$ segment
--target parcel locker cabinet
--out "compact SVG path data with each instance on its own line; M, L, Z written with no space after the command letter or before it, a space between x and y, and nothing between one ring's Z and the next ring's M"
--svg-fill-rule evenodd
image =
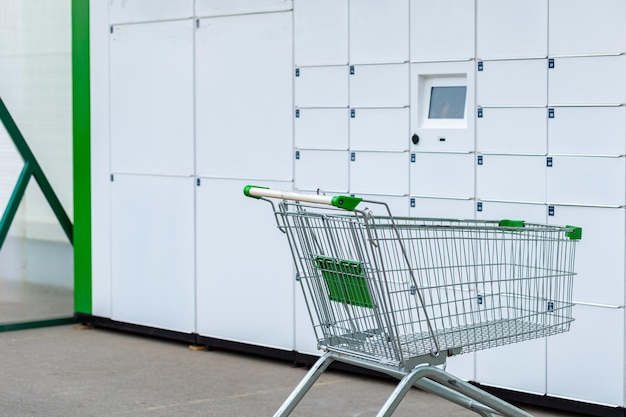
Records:
M559 225L573 225L583 228L583 238L577 243L576 262L575 266L577 274L574 279L573 297L574 301L615 306L624 306L624 280L625 268L624 264L625 238L625 209L618 208L572 206L562 206L548 204L548 223Z
M548 73L549 88L548 93L549 104L555 106L562 105L618 105L626 103L626 55L618 56L597 56L583 57L551 58Z
M295 66L318 65L345 65L349 62L348 53L348 26L349 22L348 11L348 0L296 0L294 4L293 14L294 28L294 62Z
M546 156L538 156L496 155L479 155L474 156L476 160L476 197L485 200L544 203L546 194Z
M408 195L409 189L409 165L408 161L409 155L405 152L398 153L394 152L356 152L352 151L350 154L350 192L358 194L363 193L377 194Z
M461 62L427 63L411 64L411 150L417 152L468 152L474 150L474 124L475 118L474 95L474 62Z
M195 312L194 241L195 232L194 215L194 191L195 181L191 178L160 176L115 174L111 185L111 296L112 320L187 333L195 332Z
M349 110L346 108L304 108L302 109L296 109L294 121L295 129L295 147L301 149L315 149L348 150L349 132Z
M549 56L563 55L606 54L623 53L626 49L626 8L626 3L622 0L549 0Z
M548 116L545 108L481 108L478 112L478 116L476 120L476 150L481 153L528 154L545 154L547 150L547 139L546 135Z
M364 1L360 0L349 0L349 22L350 34L349 39L350 63L360 64L365 63L375 63L404 62L408 61L409 51L409 0Z
M548 125L548 150L550 154L556 155L560 154L567 155L626 155L626 106L613 106L611 107L552 107L548 109L549 114Z
M350 75L349 79L350 87L350 107L405 107L409 105L409 64L390 64L388 65L351 65L349 69Z
M357 151L362 150L385 151L404 151L409 149L409 108L392 108L388 109L378 108L373 109L363 108L350 110L349 126L350 136L350 148Z
M193 58L193 22L189 20L129 25L113 26L110 35L110 128L111 170L115 172L166 175L193 175L194 141L193 117L194 113Z
M465 154L421 153L410 153L410 196L470 198L474 198L474 155L469 153Z
M294 177L295 189L303 191L316 191L319 189L327 192L346 193L349 189L349 151L320 150L294 150L295 162L295 179Z
M286 12L201 19L196 30L196 168L198 175L225 178L246 178L292 180L293 90L292 83L291 46L291 14Z
M482 59L505 58L547 57L548 27L548 2L544 0L510 0L505 2L498 0L476 0L476 10L477 22L476 33L477 55Z
M294 103L296 107L348 107L349 93L348 81L349 71L348 66L342 66L304 67L295 67L295 78L294 82L295 94ZM288 58L287 54L284 58Z
M476 62L476 101L478 106L545 106L547 102L547 83L548 59L526 59L524 60L480 61Z
M460 59L473 59L475 55L475 6L474 1L458 0L410 0L410 62L423 61L434 61Z
M184 19L193 17L194 0L110 0L109 15L109 23L113 24L147 22L151 22L178 19Z

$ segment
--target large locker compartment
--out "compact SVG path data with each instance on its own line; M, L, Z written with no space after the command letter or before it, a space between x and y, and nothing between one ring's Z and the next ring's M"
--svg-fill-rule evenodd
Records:
M476 83L476 101L478 106L545 106L547 102L547 83L548 59L527 59L523 60L511 59L512 60L488 61L481 61L477 62Z
M388 151L406 151L409 147L409 108L365 108L363 109L350 109L349 127L350 149L355 150Z
M193 4L194 0L110 0L109 11L109 21L111 24L147 22L163 20L191 18L193 15ZM195 0L200 2L203 0Z
M296 66L313 65L344 65L348 63L348 26L349 22L348 11L348 0L295 0L294 5L294 62Z
M296 107L348 107L349 95L348 79L349 71L347 66L320 66L318 67L296 67L294 84L295 92L294 102Z
M320 189L327 192L345 193L349 191L349 151L322 150L294 150L295 162L295 188L302 191L316 191Z
M304 108L295 110L295 126L294 130L295 134L295 144L296 148L305 149L322 149L347 150L349 141L349 117L347 108Z
M350 107L405 107L409 105L409 64L391 64L389 65L350 65Z
M408 161L409 155L405 152L365 152L350 152L350 192L358 194L362 193L398 195L399 196L408 195L409 189L409 166Z
M410 158L410 195L414 196L439 197L474 198L474 154L415 153L411 153Z
M494 155L477 155L476 160L476 196L480 199L500 201L526 202L541 203L545 202L546 190L546 157L540 156Z
M545 108L528 108L482 108L476 120L476 148L478 152L498 154L528 154L541 155L547 152L547 113Z

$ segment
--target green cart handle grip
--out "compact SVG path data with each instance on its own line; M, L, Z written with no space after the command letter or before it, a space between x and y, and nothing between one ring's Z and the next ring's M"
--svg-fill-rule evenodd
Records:
M244 195L254 198L271 198L311 203L332 206L351 211L355 209L362 200L362 198L341 195L335 196L330 196L282 191L278 190L273 190L266 187L250 185L246 185L243 190Z

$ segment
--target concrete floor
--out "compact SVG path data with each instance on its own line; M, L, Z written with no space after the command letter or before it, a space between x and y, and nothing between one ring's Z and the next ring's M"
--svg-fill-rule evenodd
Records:
M192 351L184 344L102 329L84 329L72 325L0 333L0 415L16 417L27 416L65 417L148 416L271 416L307 371L303 368L295 368L289 363L224 351ZM374 416L394 387L393 382L370 377L335 371L326 371L291 416ZM404 399L394 416L461 417L479 415L414 388ZM562 417L575 415L522 406L536 417Z

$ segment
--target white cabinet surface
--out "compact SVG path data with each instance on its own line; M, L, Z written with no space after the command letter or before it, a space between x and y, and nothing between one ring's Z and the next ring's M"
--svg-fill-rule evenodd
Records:
M347 150L349 139L349 110L346 108L305 108L296 110L296 116L294 120L295 130L295 148Z
M479 61L476 79L476 101L479 106L530 106L545 106L547 102L547 81L548 61L544 59L529 59L525 60Z
M112 24L157 21L190 18L193 16L193 0L109 0L110 4L109 13L109 22Z
M386 203L393 217L405 217L409 215L409 200L408 196L396 196L375 194L357 193L354 195L365 200L370 200L376 202ZM370 209L375 215L380 215L387 216L388 213L384 205L367 202L362 202L357 208L362 210L366 208Z
M294 101L296 107L347 107L349 99L349 91L348 82L349 70L347 66L323 66L318 67L299 67L294 70L296 71L294 84L295 92Z
M348 61L348 26L349 22L348 11L348 0L296 0L294 4L294 63L299 66L310 65L346 65Z
M536 223L545 224L547 221L547 214L546 205L542 204L534 204L512 203L488 201L482 201L480 204L480 210L477 209L476 218L484 220L501 220L505 219L512 220L523 220L529 223Z
M203 17L210 16L231 15L255 13L271 12L289 10L293 9L293 0L195 0L195 10L196 16Z
M486 153L537 154L545 154L547 150L547 139L546 134L548 118L546 108L482 108L481 117L476 118L476 148L478 152Z
M546 194L546 156L483 155L477 155L476 182L476 196L480 199L502 201L527 202L544 203Z
M350 135L350 148L354 150L395 151L399 151L408 150L409 144L409 108L395 108L387 109L377 108L375 109L352 109L350 113L349 125Z
M391 64L389 65L354 65L350 67L350 106L355 107L404 107L409 105L409 64Z
M315 191L319 189L329 192L335 192L346 193L349 189L349 151L319 150L295 150L295 188L299 190L310 191Z
M411 155L410 174L410 196L474 198L474 154L454 154L416 153Z
M474 201L468 198L462 199L456 199L411 197L409 202L410 204L410 216L415 217L445 218L460 219L474 219L474 209L475 205Z
M350 193L370 193L400 195L407 195L409 190L409 162L408 164L409 154L406 152L351 152L350 173Z

